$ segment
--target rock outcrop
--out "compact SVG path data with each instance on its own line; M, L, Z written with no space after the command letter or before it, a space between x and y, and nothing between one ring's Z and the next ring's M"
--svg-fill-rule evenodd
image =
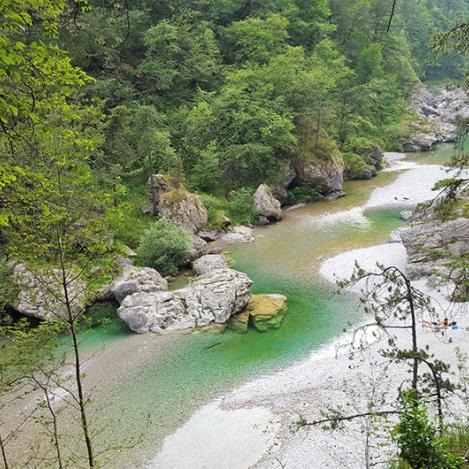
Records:
M447 266L448 262L447 253L457 257L467 256L469 252L469 218L458 218L443 223L436 221L425 223L418 223L400 231L400 236L408 255L407 273L411 279L418 279L424 277L435 278L435 274L455 283L463 272L459 269L451 269Z
M210 274L218 271L227 269L229 267L227 262L223 256L219 254L209 254L203 256L196 260L193 264L193 269L196 275L200 276Z
M275 294L266 294L264 295L253 295L249 305L250 324L258 330L262 332L272 329L276 329L280 327L286 313L287 297L283 295Z
M261 217L265 217L269 221L279 221L282 217L281 203L275 198L271 189L267 184L261 184L256 191L254 195L254 205L257 211Z
M147 267L136 267L132 265L127 265L123 270L117 279L114 280L106 289L112 297L113 297L119 302L121 302L128 296L138 292L149 293L156 292L167 291L168 287L167 281L154 269Z
M201 230L207 224L208 216L207 211L201 199L198 195L188 192L183 186L174 184L166 175L156 174L150 177L147 183L147 194L148 202L143 208L144 213L151 213L155 215L169 219L176 225L186 229L194 234Z
M64 300L64 291L61 283L62 277L62 272L57 269L44 269L33 271L27 268L25 264L17 263L12 265L12 278L14 289L18 293L11 304L13 308L22 314L32 317L42 319L56 319L62 317L67 317L68 312ZM68 282L68 295L71 300L71 310L73 314L79 313L86 305L86 284L79 278L71 281L77 274L73 272L67 273Z
M469 95L461 88L441 89L433 93L426 88L422 87L414 95L411 109L419 118L418 122L412 124L413 131L408 140L404 145L404 151L408 152L423 151L430 150L434 144L453 141L456 137L456 129L455 122L460 117L469 117Z
M248 304L251 297L250 288L252 282L246 275L231 269L224 269L199 278L187 287L182 289L170 292L137 293L127 296L122 302L117 314L129 327L133 331L140 333L149 332L161 333L203 327L213 323L226 323L231 316L244 310Z
M147 180L147 197L148 201L142 209L144 213L150 213L154 215L159 215L160 210L161 206L161 199L164 194L171 191L177 189L167 176L160 174L154 174Z
M295 164L296 175L295 184L300 185L309 185L316 189L327 198L332 199L337 198L343 195L344 167L343 161L338 159L327 161L319 161L309 162L302 159L298 159Z
M168 219L178 226L186 229L194 234L201 230L207 224L208 218L208 213L200 197L181 189L177 189L166 193L161 196L160 208L159 215Z

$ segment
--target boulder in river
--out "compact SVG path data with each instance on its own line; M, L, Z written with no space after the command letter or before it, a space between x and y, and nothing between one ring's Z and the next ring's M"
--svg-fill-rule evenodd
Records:
M232 242L251 242L255 240L253 233L253 229L246 226L241 225L236 227L231 231L223 235L221 239L225 241Z
M311 186L316 189L322 194L331 199L337 198L343 195L344 168L343 161L341 160L318 161L310 162L301 160L297 162L295 167L297 176L295 180L295 184Z
M12 278L14 289L18 293L10 305L16 310L22 314L32 317L42 319L54 319L62 317L67 317L68 312L65 305L64 291L62 284L62 271L57 269L44 269L36 270L30 269L24 264L15 262L12 266ZM72 314L76 314L83 310L86 305L86 284L80 278L76 278L76 273L71 271L67 273L68 289L68 295L71 300L71 308Z
M222 232L215 230L202 230L197 233L197 235L205 241L207 242L211 242L215 241L221 237L222 233Z
M227 323L228 328L237 332L247 332L249 324L250 312L248 311L244 311L240 313L232 316Z
M213 323L223 324L233 315L243 311L248 304L251 297L250 288L252 283L248 276L232 269L224 269L199 278L185 288L169 292L136 293L125 298L117 312L118 316L128 325L131 330L138 333L151 332L161 333L203 327Z
M261 217L264 217L270 221L279 221L282 217L281 203L275 198L270 187L266 184L261 184L256 191L254 195L254 205L257 211Z
M250 302L249 307L250 323L258 330L262 332L272 329L276 329L280 327L286 313L287 307L287 296L276 294L265 294L263 295L253 295Z

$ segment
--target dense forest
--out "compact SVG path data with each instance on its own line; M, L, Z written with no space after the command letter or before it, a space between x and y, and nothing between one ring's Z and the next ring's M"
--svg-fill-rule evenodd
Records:
M20 219L31 215L23 212L26 202L40 208L48 196L41 180L51 182L50 169L61 159L72 159L71 179L81 176L89 214L101 213L111 200L109 226L122 241L135 246L146 222L141 219L140 208L150 172L171 173L193 191L204 193L211 225L217 225L221 210L229 210L242 221L252 220L249 208L250 189L265 181L273 183L285 177L286 166L296 159L334 162L359 171L364 164L360 150L373 144L396 150L406 132L408 96L421 79L460 78L463 59L432 54L432 37L468 15L469 5L463 0L400 1L390 23L391 3L387 0L326 1L281 0L268 2L200 1L73 2L25 0L2 6L1 146L2 158L2 186L6 186L11 212L3 215L3 226L25 226ZM322 189L310 187L296 189L289 200L313 199ZM34 193L18 190L29 186L44 188ZM93 193L100 190L100 207Z

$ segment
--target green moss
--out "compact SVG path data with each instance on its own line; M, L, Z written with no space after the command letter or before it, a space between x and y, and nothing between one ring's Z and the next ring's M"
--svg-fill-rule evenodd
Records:
M359 177L363 175L369 170L368 166L369 166L364 156L353 153L343 153L343 162L344 160L346 174L350 173Z

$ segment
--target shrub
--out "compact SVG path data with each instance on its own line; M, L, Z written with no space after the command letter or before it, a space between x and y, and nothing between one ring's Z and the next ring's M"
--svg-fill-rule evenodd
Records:
M399 455L402 461L406 463L412 468L458 469L462 467L464 460L450 453L447 449L442 439L438 437L436 428L430 423L426 408L416 399L414 393L409 390L403 393L401 406L400 421L393 431L393 436L399 448Z
M299 203L308 203L316 201L322 198L321 194L314 188L310 186L298 186L288 192L288 197L287 204L292 205Z
M200 195L207 210L208 216L207 229L212 230L218 230L223 228L223 219L227 211L227 200L206 194L200 194Z
M0 319L2 315L13 295L13 289L11 279L11 269L8 267L6 257L0 254Z
M253 203L253 189L243 188L231 192L228 204L228 215L232 220L234 224L252 224L256 222L258 215Z
M153 226L144 233L137 249L136 265L151 267L157 270L163 275L172 275L176 274L179 268L187 263L192 248L191 235L183 229L178 227L166 219L160 219L155 222Z

